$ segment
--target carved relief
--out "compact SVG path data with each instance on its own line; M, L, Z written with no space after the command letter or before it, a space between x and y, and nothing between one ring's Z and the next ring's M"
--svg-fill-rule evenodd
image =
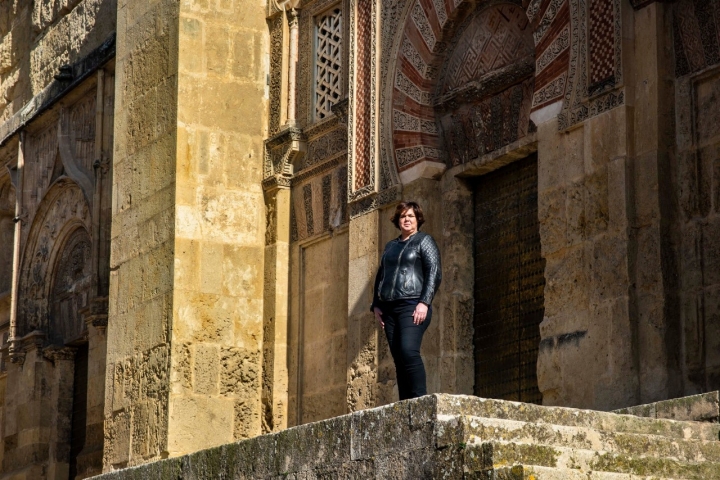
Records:
M699 1L695 0L681 0L673 5L673 25L676 71L678 77L684 76L696 72L720 62L720 1L716 0Z
M346 223L348 219L347 210L347 166L331 161L329 165L334 166L332 170L324 169L313 173L313 177L297 178L304 183L293 186L293 199L291 215L291 241L298 241L333 230Z
M518 7L506 6L486 9L470 17L463 25L449 48L451 52L442 69L444 73L440 78L435 108L442 128L445 148L447 152L449 165L456 165L470 161L480 156L510 143L527 134L532 97L532 63L525 69L525 59L533 56L534 46L524 11ZM491 72L507 72L498 77Z
M284 20L282 14L279 14L268 20L270 35L270 63L269 86L269 135L274 135L279 131L282 119L282 77L284 73L283 68L283 24Z
M32 188L25 188L23 204L30 214L34 211L52 181L64 174L64 168L59 158L58 149L58 124L54 122L49 126L37 133L26 137L25 158L25 185L32 185Z
M60 180L48 193L40 206L30 229L28 241L22 256L18 302L19 306L18 317L18 335L22 336L34 330L49 332L49 301L54 275L52 268L59 264L58 260L63 255L64 247L71 234L80 228L90 232L90 210L83 194L79 187L69 180Z
M70 145L72 150L73 157L78 167L82 169L86 175L90 175L92 171L95 153L96 98L95 95L89 94L70 108L68 114L69 116L68 133L71 137Z
M90 257L91 253L91 241L86 231L81 227L74 231L64 243L56 265L52 290L52 306L50 310L49 327L49 340L56 344L65 344L81 337L86 328L82 317L79 311L88 304L89 296L92 284Z
M566 90L562 111L558 116L558 127L562 130L608 110L624 104L625 100L623 87L621 0L570 0L571 36L570 61ZM612 11L612 23L611 27L606 23L607 19L598 19L599 14ZM584 26L588 24L588 14L596 17L591 26L590 31ZM612 49L607 37L612 35ZM592 84L594 78L597 82Z

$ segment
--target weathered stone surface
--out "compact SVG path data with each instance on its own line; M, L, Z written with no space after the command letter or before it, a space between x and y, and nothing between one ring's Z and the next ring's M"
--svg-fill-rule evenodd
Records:
M716 425L643 418L617 414L548 407L463 396L433 395L318 422L176 458L102 475L98 479L173 478L328 478L389 478L576 479L592 478L599 480L634 478L710 478L720 472L720 442L716 441L720 428Z
M720 392L713 392L663 401L621 409L616 411L616 413L633 415L641 417L645 417L685 421L720 422Z

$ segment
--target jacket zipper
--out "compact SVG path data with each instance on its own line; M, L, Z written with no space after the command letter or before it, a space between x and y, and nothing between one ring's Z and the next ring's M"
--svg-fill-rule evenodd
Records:
M396 288L396 285L397 277L400 265L400 260L405 249L406 249L410 242L414 240L415 239L408 239L405 243L398 256L398 267L394 275L392 284L393 290L392 288L393 292ZM394 300L395 299L390 299L390 301Z

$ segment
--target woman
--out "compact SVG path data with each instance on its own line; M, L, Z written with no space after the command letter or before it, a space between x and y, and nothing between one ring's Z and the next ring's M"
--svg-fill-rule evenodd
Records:
M418 231L425 221L421 207L416 202L401 202L397 207L391 221L400 231L400 236L386 245L375 280L374 296L371 308L378 322L385 332L395 364L400 400L419 397L426 394L426 375L420 352L422 337L430 323L432 314L432 299L441 281L440 253L431 235Z

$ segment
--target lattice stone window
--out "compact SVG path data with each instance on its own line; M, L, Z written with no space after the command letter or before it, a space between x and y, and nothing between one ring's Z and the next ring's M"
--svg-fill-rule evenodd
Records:
M316 17L315 44L315 71L314 116L315 120L321 120L331 115L331 107L340 100L342 93L342 11L340 7L336 7Z

